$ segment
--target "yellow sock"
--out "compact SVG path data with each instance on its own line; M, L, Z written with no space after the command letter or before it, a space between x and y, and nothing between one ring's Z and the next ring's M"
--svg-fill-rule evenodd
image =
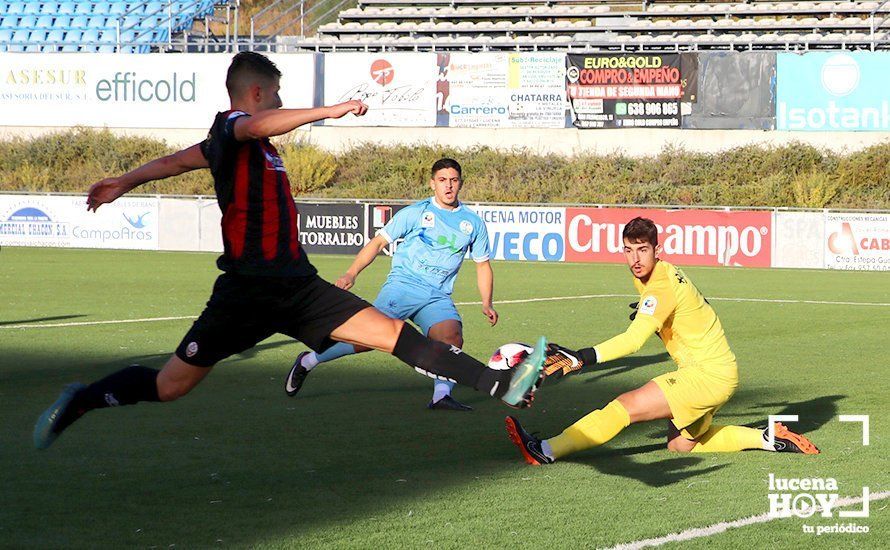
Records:
M757 429L738 426L722 426L712 425L708 431L700 437L698 443L692 448L691 452L731 452L749 449L761 449L763 444L762 431Z
M630 424L630 418L628 412L617 400L613 400L603 408L590 413L566 429L559 435L547 440L555 459L568 454L603 444L609 441Z

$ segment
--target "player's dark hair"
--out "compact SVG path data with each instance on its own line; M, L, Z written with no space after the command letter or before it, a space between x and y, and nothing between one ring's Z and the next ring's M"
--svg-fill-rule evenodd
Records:
M640 242L647 242L655 248L658 244L658 232L657 227L651 219L640 217L636 217L628 222L625 226L622 235L624 239L633 243Z
M462 178L462 170L460 164L456 160L449 158L442 158L437 161L432 165L431 172L431 178L435 176L438 171L444 169L453 169L457 171L459 178L463 179Z
M275 64L264 55L254 52L240 52L233 57L227 72L226 87L231 98L239 97L249 86L256 84L265 85L276 79L281 77L281 73Z

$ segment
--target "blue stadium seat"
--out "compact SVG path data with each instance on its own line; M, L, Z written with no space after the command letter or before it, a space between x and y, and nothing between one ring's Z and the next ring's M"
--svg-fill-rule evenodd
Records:
M8 29L12 30L18 26L19 17L14 15L5 15L0 22L0 29Z
M107 24L107 19L103 16L94 16L89 17L85 27L93 29L94 28L103 28L110 25Z
M9 29L0 29L0 45L2 45L4 49L0 51L5 51L6 42L7 43L11 41L13 35L13 31Z
M0 15L4 15L9 12L7 11L8 5L6 2L0 2Z
M51 15L57 13L59 9L59 4L56 2L46 2L42 4L40 11L41 14L47 14Z
M60 29L53 29L48 32L46 39L47 42L56 43L61 43L64 38L64 31Z
M6 13L11 14L20 14L24 12L25 6L25 2L12 2L7 5L7 9Z
M163 15L166 16L167 12L165 3L157 2L149 2L146 6L145 13L151 15L155 15L159 16Z
M34 30L29 33L28 41L31 42L25 48L26 52L41 52L41 46L40 44L46 40L47 31L40 29L38 30Z
M60 28L64 29L70 27L72 19L72 17L68 15L61 15L56 17L53 21L52 28Z
M40 14L40 6L39 2L31 1L33 2L25 2L24 9L20 12L27 15L30 14Z
M67 15L74 14L76 10L77 4L73 2L66 2L59 4L59 8L56 13L60 15Z
M70 23L69 28L78 29L82 29L87 27L88 18L84 15L77 15L72 19Z
M112 5L110 2L99 2L97 3L93 3L92 14L106 15L110 13Z
M108 13L112 15L120 15L124 14L127 10L127 4L123 2L112 2Z
M12 37L11 41L12 43L8 45L8 51L13 52L20 52L24 51L25 44L28 40L29 35L29 31L20 29L15 31Z
M16 26L20 29L25 28L31 28L36 26L37 17L33 15L26 15L21 18Z
M139 16L133 15L129 15L124 17L121 23L121 28L124 29L134 28L140 25L141 19Z
M35 26L38 28L49 28L53 26L53 17L50 15L41 15L37 20Z
M74 13L80 15L89 15L93 13L93 9L94 5L105 5L104 3L100 4L95 4L92 2L77 2Z

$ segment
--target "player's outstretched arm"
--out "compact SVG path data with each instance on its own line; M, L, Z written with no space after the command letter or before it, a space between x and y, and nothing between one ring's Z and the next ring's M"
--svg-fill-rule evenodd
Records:
M178 175L189 171L209 167L208 163L200 149L200 145L196 144L172 154L151 161L137 168L118 177L107 178L95 183L89 188L87 202L87 210L96 210L103 204L110 203L131 190L147 182Z
M345 290L349 290L354 284L358 274L374 261L379 253L390 243L381 235L377 235L367 243L357 255L347 272L337 279L335 285Z
M477 284L482 302L482 312L488 319L491 326L497 325L498 317L498 313L493 307L493 271L489 261L476 262L477 278Z
M236 140L241 141L271 137L285 134L301 126L325 119L338 119L350 113L356 116L362 116L367 112L368 106L358 100L352 100L331 106L306 109L270 109L258 112L251 116L244 116L237 119L234 125L234 133Z
M626 331L596 346L574 350L552 343L548 347L544 370L545 376L549 377L553 376L560 378L578 371L585 366L590 367L596 364L617 359L634 353L639 350L652 334L658 330L657 322L653 320L651 316L642 316L635 318Z

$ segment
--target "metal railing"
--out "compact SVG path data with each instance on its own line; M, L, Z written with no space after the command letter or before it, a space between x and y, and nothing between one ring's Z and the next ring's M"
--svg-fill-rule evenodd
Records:
M292 28L299 28L299 38L304 38L309 30L312 23L321 22L334 13L338 13L343 6L353 0L340 0L332 4L319 3L308 0L276 0L252 17L250 23L250 35L249 44L251 50L257 49L258 45L266 47L268 52L285 30Z
M869 14L870 26L871 49L873 52L877 48L877 44L881 42L887 42L889 38L882 38L880 39L876 38L876 31L890 19L890 13L886 14L879 21L875 19L880 11L887 5L890 0L884 0Z

